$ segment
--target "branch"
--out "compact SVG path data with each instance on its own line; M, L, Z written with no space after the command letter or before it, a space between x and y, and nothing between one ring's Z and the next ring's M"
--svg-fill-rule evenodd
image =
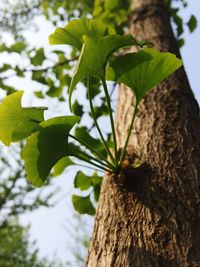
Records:
M31 72L35 72L39 71L46 72L50 70L52 70L56 68L64 65L68 63L73 62L79 58L77 57L75 57L71 59L66 59L65 61L59 62L54 65L46 67L47 68L40 68L34 69L36 68L30 69L26 68L22 69L19 70L23 72L24 73ZM16 73L15 73L2 77L0 77L1 80L6 80L15 76L16 76ZM13 70L15 71L14 68Z

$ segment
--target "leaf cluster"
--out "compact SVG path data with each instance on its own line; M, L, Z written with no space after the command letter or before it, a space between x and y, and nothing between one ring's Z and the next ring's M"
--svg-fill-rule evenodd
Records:
M138 52L133 53L119 54L118 51L123 48L134 46L142 47L149 45L149 42L138 42L133 36L129 35L109 34L108 28L97 20L82 19L80 20L73 20L67 24L64 28L59 27L49 37L50 44L60 44L69 45L77 50L78 60L69 87L69 105L72 113L76 107L76 114L82 115L83 111L78 103L72 104L72 95L79 82L86 82L87 86L87 93L90 110L94 125L99 135L98 140L90 135L85 128L79 126L73 134L71 132L72 128L82 119L76 115L55 117L44 121L43 115L45 108L28 108L22 107L21 102L23 92L19 91L7 96L0 105L0 139L6 145L10 145L10 143L26 139L26 143L22 151L21 155L25 162L25 168L28 180L32 182L34 186L41 186L45 183L53 167L56 173L60 173L64 168L74 164L70 157L74 157L93 166L96 169L118 174L123 168L123 163L130 135L137 112L139 103L148 92L155 86L165 79L177 69L181 66L181 61L173 55L169 53L161 53L153 48L145 48ZM116 83L122 83L129 87L135 96L136 101L131 122L125 143L122 149L118 147L112 109L110 96L107 85L106 80L112 81ZM102 86L101 90L110 122L112 133L111 140L106 140L97 119L93 103L95 94L92 90L95 86L97 81ZM98 176L94 173L91 177L87 177L82 174L78 173L75 180L75 186L82 190L86 190L92 187L95 199L97 200L99 195L100 183L95 184ZM73 195L72 199L75 209L82 213L94 214L94 208L91 202L91 194L83 197ZM43 50L39 49L32 58L31 63L36 66L41 64L45 58Z

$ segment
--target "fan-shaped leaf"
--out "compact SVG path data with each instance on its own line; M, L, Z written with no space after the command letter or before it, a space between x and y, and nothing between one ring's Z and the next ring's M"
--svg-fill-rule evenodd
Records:
M39 123L43 121L43 113L45 108L22 108L21 104L21 100L23 95L23 91L18 91L8 96L4 99L0 105L0 139L5 145L9 146L10 142L14 142L19 141L27 137L34 131L39 129L40 127Z
M91 185L91 177L88 176L83 173L84 172L78 171L75 177L74 184L75 188L78 188L83 191L89 189Z
M75 71L74 75L71 82L69 90L69 103L71 108L71 99L72 93L74 89L77 84L88 76L92 76L96 77L100 79L104 79L105 70L109 56L120 48L127 46L133 45L137 45L137 41L130 35L121 36L119 35L111 35L105 36L98 38L91 38L85 35L83 37L84 43Z
M95 210L91 202L90 197L91 196L82 197L84 196L73 195L72 198L72 202L75 209L75 210L81 214L86 214L93 215L95 214Z
M132 53L121 57L116 58L107 69L107 79L123 83L129 87L134 92L138 102L142 99L146 92L147 92L155 86L165 79L182 65L181 59L176 58L176 56L170 53L162 53L152 48L146 48L136 53Z
M36 186L41 186L45 181L51 170L56 163L61 159L66 156L72 155L68 145L68 136L69 132L74 125L79 121L79 117L73 116L62 116L53 118L41 123L40 126L41 126L40 130L34 133L27 139L27 143L22 151L22 157L25 162L25 168L27 175L28 180L32 182Z
M49 43L53 45L56 44L67 44L72 46L78 49L79 50L81 50L83 42L82 37L83 35L87 35L96 38L101 36L105 34L105 27L99 22L94 20L84 19L80 19L78 20L76 19L71 21L63 28L60 27L56 29L54 33L49 36Z

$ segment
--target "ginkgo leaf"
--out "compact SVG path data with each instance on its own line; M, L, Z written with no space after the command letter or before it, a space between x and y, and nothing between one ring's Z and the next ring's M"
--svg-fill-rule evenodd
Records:
M108 80L117 81L115 82L123 83L129 87L135 94L136 98L138 102L144 97L145 93L157 85L175 71L182 65L182 61L173 54L169 53L162 53L152 48L147 48L135 53L127 54L127 55L116 58L107 69L107 74L106 76Z
M84 174L82 171L78 171L75 177L74 182L74 187L77 188L78 188L83 191L88 190L92 184L91 183L91 177L88 177L90 176Z
M75 210L81 214L85 214L94 215L95 213L95 208L94 208L90 199L90 196L83 197L85 196L72 195L72 202Z
M31 181L34 186L40 186L44 183L53 167L58 161L64 157L72 154L68 146L68 136L69 132L74 125L78 122L80 118L76 116L62 116L60 117L56 117L43 122L40 124L41 128L36 132L35 132L28 138L25 146L22 151L22 157L25 162L25 168L28 180Z
M11 142L19 141L27 137L34 131L39 129L40 127L39 123L44 120L43 113L45 108L23 108L21 105L21 100L23 95L23 91L18 91L8 96L4 99L0 105L0 139L5 145L9 146Z
M63 158L56 163L53 168L53 174L51 175L56 176L57 176L63 173L63 172L66 168L75 164L69 157L65 157Z
M127 46L133 45L137 45L137 41L133 37L132 35L127 35L123 36L117 35L111 35L105 36L98 38L92 38L85 35L83 37L84 43L73 77L70 85L69 92L69 103L71 109L71 99L72 93L74 89L77 84L88 76L92 76L96 77L100 79L104 79L105 70L109 57L116 51L120 48Z
M72 46L78 49L79 50L81 50L83 42L82 37L83 35L87 35L96 38L101 36L105 34L105 32L106 28L99 21L86 19L74 19L69 22L64 28L59 27L56 29L54 33L49 36L49 42L51 45L60 44L67 44Z
M46 58L45 55L44 50L43 48L39 48L36 52L34 56L30 58L31 62L31 64L33 64L35 66L41 66Z

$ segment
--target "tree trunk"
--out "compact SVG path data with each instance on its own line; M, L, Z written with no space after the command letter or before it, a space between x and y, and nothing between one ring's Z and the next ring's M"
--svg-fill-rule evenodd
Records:
M200 184L200 126L199 109L190 88L183 67L147 95L140 105L139 110L131 136L127 153L127 157L132 162L136 156L142 163L137 169L127 172L123 180L119 177L106 174L103 181L96 217L95 224L86 266L93 267L124 267L128 266L139 267L161 267L165 266L176 267L200 266ZM133 11L130 20L130 31L137 39L146 40L151 40L159 50L172 52L180 57L176 42L171 28L169 15L161 0L133 0ZM132 115L134 99L130 89L121 86L119 94L116 122L118 141L122 148Z

